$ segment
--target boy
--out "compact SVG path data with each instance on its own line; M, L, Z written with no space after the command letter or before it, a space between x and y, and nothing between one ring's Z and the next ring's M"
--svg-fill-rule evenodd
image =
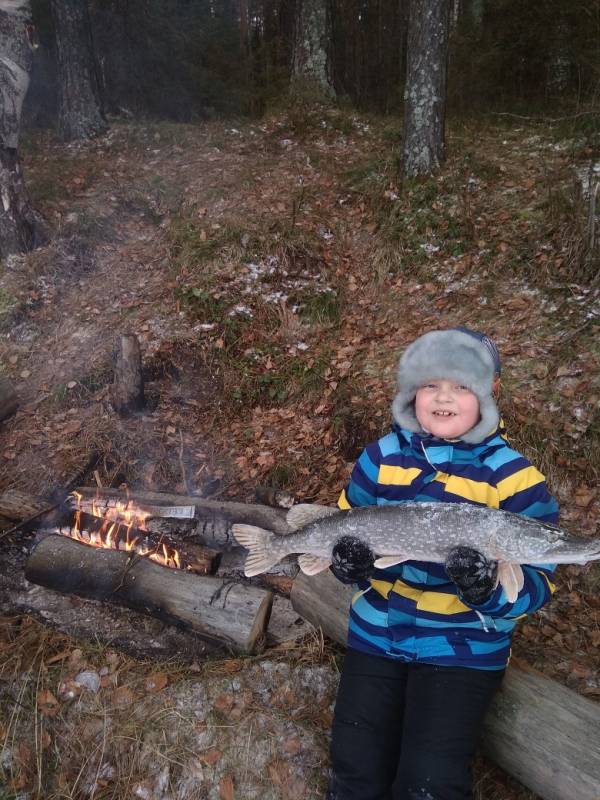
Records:
M350 611L348 645L334 714L331 751L332 773L326 800L470 800L472 796L471 763L484 715L500 683L509 657L511 634L518 618L539 609L552 595L551 569L524 565L525 583L515 603L508 602L501 586L496 586L497 565L469 547L455 547L444 565L410 561L383 570L373 568L374 554L359 540L347 536L334 547L332 571L342 582L360 584ZM500 359L494 343L487 337L464 328L429 332L412 343L401 357L398 374L399 390L392 404L393 432L364 449L339 500L340 508L411 501L467 502L519 513L556 523L559 510L538 470L507 444L493 396L500 377Z

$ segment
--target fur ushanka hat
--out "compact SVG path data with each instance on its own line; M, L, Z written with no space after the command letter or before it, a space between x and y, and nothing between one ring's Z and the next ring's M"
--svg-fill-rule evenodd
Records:
M401 427L415 433L425 433L416 418L414 402L417 390L429 381L444 379L456 381L470 389L479 398L480 420L475 426L460 437L466 443L477 444L497 428L499 416L493 394L494 377L500 374L500 361L497 349L490 338L464 328L428 332L417 339L404 352L399 362L398 375L399 391L392 403L393 418Z

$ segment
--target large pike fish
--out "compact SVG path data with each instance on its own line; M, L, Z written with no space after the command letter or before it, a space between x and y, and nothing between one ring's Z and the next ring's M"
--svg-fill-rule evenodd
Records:
M342 536L353 536L365 542L377 556L375 566L384 568L409 560L444 563L450 550L459 545L472 547L499 563L498 579L512 603L525 583L521 564L549 564L572 563L583 564L600 558L600 538L586 539L573 536L559 527L517 514L464 503L431 503L412 502L404 504L360 507L342 511L330 507L300 504L291 508L285 519L293 532L286 536L276 535L269 531L247 524L233 524L232 530L237 542L249 550L245 565L245 574L249 577L264 572L290 554L299 554L298 561L301 570L310 576L329 568L333 547Z

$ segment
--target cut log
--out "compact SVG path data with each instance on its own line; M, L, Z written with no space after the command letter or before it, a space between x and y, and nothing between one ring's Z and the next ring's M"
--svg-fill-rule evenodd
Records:
M207 500L197 495L178 495L169 493L132 491L126 492L116 489L99 489L95 487L80 487L75 490L85 498L118 498L125 502L130 499L144 505L169 506L194 505L196 509L196 536L200 542L216 549L229 549L238 545L231 533L231 525L236 522L254 525L270 530L279 535L286 535L291 532L285 521L287 510L256 504L248 504L237 502Z
M600 704L583 697L534 670L522 668L515 663L510 665L502 685L486 718L482 746L487 756L545 800L600 800ZM327 570L319 575L309 577L300 572L293 585L291 599L294 609L329 637L342 645L346 644L349 606L354 590L342 584Z
M5 376L0 376L0 420L2 420L14 413L18 406L18 400L10 382Z
M508 669L500 690L486 718L482 742L484 752L500 766L545 800L600 800L600 704L583 697L529 667L513 663Z
M255 587L237 585L220 579L199 576L154 564L147 558L116 551L90 547L63 536L50 535L36 546L26 564L25 577L31 582L60 592L120 604L192 631L211 642L220 644L235 652L255 653L263 647L273 598L272 593Z
M157 533L140 529L135 526L135 519L125 523L79 511L68 511L65 516L56 519L56 524L46 529L38 529L35 534L38 538L53 534L69 537L88 546L105 548L149 557L158 563L169 567L180 568L200 574L211 574L217 571L221 556L220 552L178 539L169 532Z
M111 392L111 402L116 411L123 416L131 412L140 410L144 405L144 389L141 353L139 342L135 334L125 334L120 337L114 372L114 380Z
M9 489L0 495L0 516L4 517L11 520L22 520L27 519L43 512L48 508L50 504L42 498L24 493L14 489Z

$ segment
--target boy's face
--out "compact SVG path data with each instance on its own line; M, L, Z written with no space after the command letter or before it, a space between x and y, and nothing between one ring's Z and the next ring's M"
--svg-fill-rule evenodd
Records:
M418 389L415 399L415 411L417 419L423 429L438 438L447 439L458 439L477 424L480 418L479 409L479 402L477 396L467 388L451 380L441 379L431 381Z

